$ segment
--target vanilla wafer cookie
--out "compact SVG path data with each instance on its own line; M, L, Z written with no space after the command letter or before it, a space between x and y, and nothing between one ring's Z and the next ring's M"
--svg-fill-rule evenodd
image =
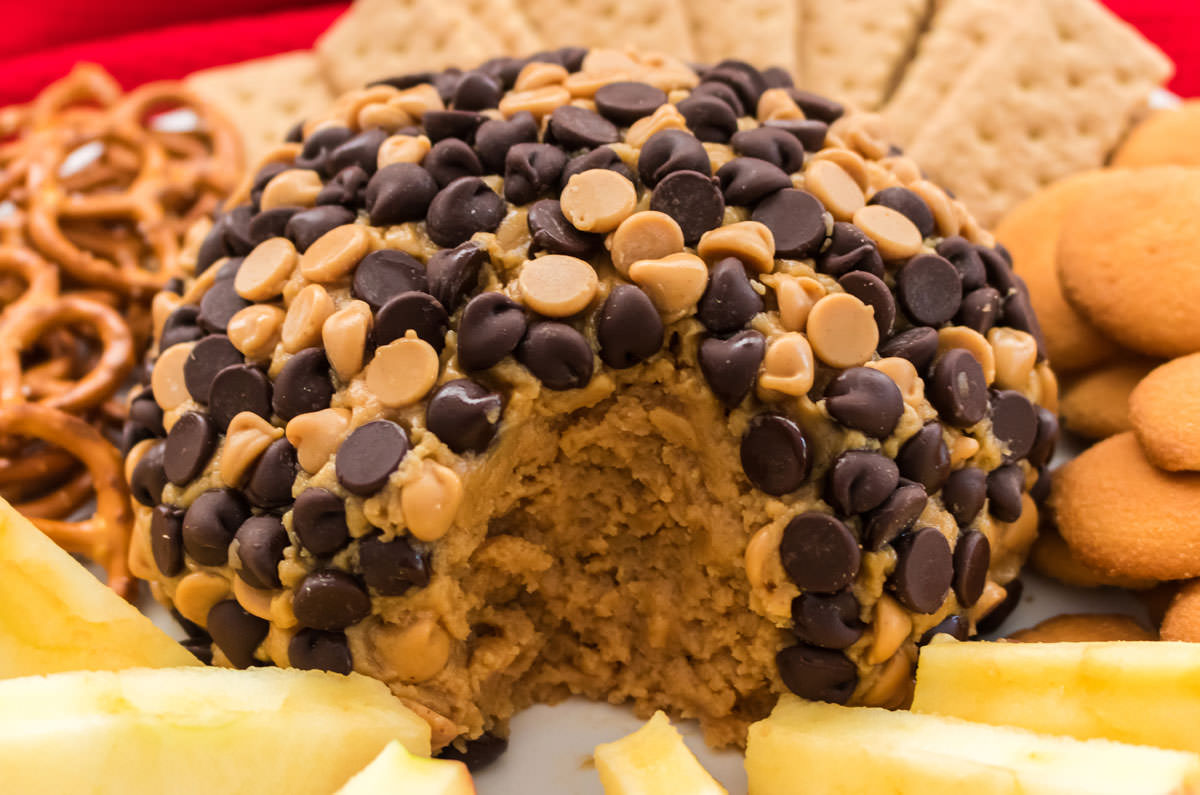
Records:
M596 3L589 0L516 0L518 6L547 47L573 46L619 48L630 46L644 50L665 52L678 58L691 59L696 57L689 28L684 0L610 0L604 3Z

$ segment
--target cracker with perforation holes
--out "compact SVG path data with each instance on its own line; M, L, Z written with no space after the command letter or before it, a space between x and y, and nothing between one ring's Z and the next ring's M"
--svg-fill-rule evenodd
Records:
M247 167L253 167L261 155L281 142L288 130L294 123L326 108L333 98L321 75L316 56L311 51L299 51L196 72L186 78L185 84L228 116L243 135Z
M929 7L927 0L796 0L804 7L799 59L804 88L871 110L877 108L884 99L899 71L907 61L924 22Z
M702 63L716 63L728 57L743 60L761 68L779 66L791 71L796 60L797 0L691 0L686 7L696 58Z
M1043 186L1069 174L1101 166L1155 88L1163 84L1173 71L1169 60L1134 30L1094 0L1044 0L1020 23L986 49L961 78L906 150L934 180L954 191L984 225L993 223L1008 209Z
M619 49L629 46L648 51L663 52L687 60L694 59L695 53L685 11L685 0L517 0L519 7L549 48L567 46L602 47Z

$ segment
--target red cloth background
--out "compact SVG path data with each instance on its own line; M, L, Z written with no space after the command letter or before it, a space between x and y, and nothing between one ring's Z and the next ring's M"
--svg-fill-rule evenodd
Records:
M0 105L29 100L44 85L67 72L77 60L101 62L127 87L158 78L178 78L194 70L311 46L319 34L342 12L348 3L317 0L0 0L3 22L0 31ZM1132 23L1176 61L1178 71L1170 88L1184 96L1200 96L1200 3L1195 0L1104 0L1112 9Z

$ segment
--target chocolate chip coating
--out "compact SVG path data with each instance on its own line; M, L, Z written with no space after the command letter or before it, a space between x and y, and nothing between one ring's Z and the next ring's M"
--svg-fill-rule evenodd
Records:
M512 204L526 204L549 194L555 190L567 160L565 153L559 148L548 144L530 143L519 143L510 148L506 156L504 172L504 196Z
M130 478L130 488L133 498L144 506L153 507L160 503L162 491L167 482L164 466L164 452L165 442L160 441L149 447L132 471Z
M836 222L833 226L828 245L816 257L818 270L840 280L848 273L859 271L868 273L882 280L885 270L882 258L875 243L855 225L845 222Z
M745 329L726 339L715 337L704 340L701 344L698 357L702 373L716 397L728 408L736 407L749 394L755 383L760 365L764 357L766 345L765 337L755 329Z
M760 127L741 131L732 136L731 145L738 154L767 161L789 174L802 170L804 162L804 148L797 138L783 130L769 127Z
M810 458L807 439L799 426L789 418L774 414L762 414L753 418L741 441L740 454L743 471L756 488L769 494L780 495L796 490L806 481L810 470Z
M750 64L736 59L725 59L704 73L702 83L720 82L732 88L745 108L752 114L763 92L767 89L767 85L760 72Z
M550 115L547 133L554 142L569 150L594 148L606 144L615 143L621 138L617 126L596 112L583 108L570 105L557 107Z
M287 206L282 206L263 211L255 215L250 225L251 242L256 246L269 238L286 236L286 227L290 219L302 208Z
M289 420L300 414L317 411L328 407L334 391L328 362L323 348L308 348L297 353L284 364L275 380L272 401L273 410L284 420Z
M378 170L368 182L365 195L366 203L372 225L388 225L423 219L438 190L438 184L432 175L420 165L412 163L393 163Z
M803 120L767 120L763 126L784 131L796 138L801 144L806 152L816 152L823 148L828 133L829 125L824 122L813 119Z
M197 319L198 326L211 333L224 334L231 318L238 312L251 304L235 292L234 278L217 279L201 299Z
M976 622L976 627L978 634L983 635L996 632L1007 618L1010 617L1020 603L1024 588L1022 580L1014 579L1005 585L1005 598L989 612Z
M353 223L355 219L355 213L344 207L337 205L323 205L297 212L290 218L285 229L285 236L292 241L299 252L303 253L319 238L335 227Z
M565 323L546 321L531 325L516 352L517 359L523 364L550 390L568 390L584 386L591 380L594 366L594 357L587 339L578 331Z
M481 736L467 741L465 749L461 750L454 745L447 745L435 754L435 758L462 762L473 773L488 766L500 758L508 747L508 740L497 736L489 732L484 732Z
M428 293L411 291L396 295L387 301L376 316L374 327L374 337L377 344L381 346L404 337L409 330L415 331L418 337L428 343L439 353L444 347L446 333L450 324L449 316L439 301Z
M457 355L460 365L467 370L483 370L494 366L514 351L525 333L527 326L523 307L500 292L485 292L475 297L467 304L459 323Z
M360 261L354 272L351 288L353 297L365 301L375 313L391 298L401 293L410 291L427 292L429 288L425 266L409 254L393 249L380 249L369 253Z
M702 142L726 143L738 130L737 116L727 103L716 97L694 93L677 104L677 108L684 117L691 132Z
M912 258L901 268L896 277L897 293L905 314L917 325L938 326L951 320L957 312L962 301L962 287L959 273L949 261L936 255L923 254Z
M217 374L227 366L244 363L243 356L224 334L212 334L198 341L184 363L184 381L188 392L197 403L204 405L209 402L213 382Z
M426 427L456 453L482 453L494 438L498 429L503 403L500 395L469 379L456 379L439 387L429 401L426 413Z
M954 551L954 572L953 588L959 602L964 607L971 607L980 599L986 584L988 568L990 564L990 544L986 536L978 531L970 531L960 537Z
M425 587L430 581L429 562L426 554L417 549L403 536L386 542L377 536L363 539L359 544L358 551L359 566L364 580L371 589L380 595L391 596L401 595L414 587Z
M891 334L896 318L896 304L892 293L882 279L870 273L855 269L839 278L839 285L848 293L858 298L866 305L872 308L880 339L885 339Z
M845 110L843 105L822 95L799 89L792 89L787 92L801 109L807 118L821 121L827 124L832 124L844 115Z
M197 340L204 336L204 330L199 327L198 322L199 308L191 305L184 305L179 307L166 318L159 339L159 349L161 353L173 345Z
M729 86L723 83L715 82L702 82L693 89L689 98L702 97L711 97L725 104L733 114L736 119L746 114L747 110L736 92Z
M739 157L728 162L719 169L716 176L721 186L725 201L729 205L751 206L772 193L793 186L790 177L774 164L756 158L746 157Z
M859 618L859 605L852 592L846 590L835 594L804 593L793 599L791 606L793 624L792 631L800 641L827 649L845 649L858 640L865 630L865 625Z
M460 139L469 143L473 141L476 132L486 118L483 114L471 111L453 109L451 110L432 110L424 112L421 117L421 123L431 142L439 142L446 139Z
M380 490L408 452L409 446L408 436L401 426L388 420L376 420L358 427L343 441L336 454L335 471L339 482L347 491L360 496L368 496Z
M344 633L303 628L296 633L288 643L288 662L291 667L303 670L323 670L345 675L350 674L354 668L349 645Z
M1016 522L1023 512L1022 497L1024 474L1016 464L1008 464L991 471L987 477L987 486L988 508L991 515L1001 522Z
M897 557L896 566L888 581L887 586L904 606L917 613L926 614L934 613L940 608L949 592L953 575L953 559L949 544L939 531L930 527L925 527L899 537L894 544Z
M225 431L234 416L243 411L249 411L265 419L270 419L272 410L273 387L265 373L259 368L249 365L236 365L222 369L214 380L208 412L219 431Z
M303 547L316 556L321 557L332 555L348 543L349 535L344 503L337 495L323 488L311 487L297 495L292 511L292 528Z
M999 316L1002 300L998 291L990 287L982 287L967 294L964 298L955 317L955 324L964 326L985 335L995 324Z
M172 577L182 572L184 567L182 532L182 527L184 512L175 506L163 504L155 507L151 515L150 528L150 546L155 565L164 576Z
M941 241L936 248L937 254L950 261L959 272L961 278L964 291L973 291L987 286L987 274L983 260L973 244L959 236L952 236Z
M503 218L507 210L505 201L478 177L467 176L456 179L440 190L430 203L426 219L426 229L431 240L438 245L447 248L457 246L465 242L477 232L492 232Z
M253 506L264 509L275 509L284 507L292 502L292 488L298 469L297 454L293 445L285 437L274 441L270 444L250 469L243 491Z
M944 440L942 426L936 421L929 421L902 445L896 457L896 461L902 475L907 479L922 485L928 493L933 493L940 489L949 474L951 465L949 452Z
M194 500L185 513L182 528L184 548L188 556L201 565L216 566L226 565L228 558L228 548L237 530L250 515L250 506L240 492L226 488L206 490Z
M565 188L571 177L584 171L595 169L602 169L615 171L631 181L635 181L634 174L611 146L601 146L589 152L575 157L569 160L560 178L560 186Z
M207 616L206 625L215 645L219 647L231 664L240 669L249 667L255 663L254 653L265 638L269 629L269 622L248 613L234 599L220 601L212 607Z
M534 203L528 211L527 220L532 240L531 252L544 251L554 254L562 254L583 258L589 257L600 245L601 236L577 230L563 215L559 201L555 199L544 199Z
M520 111L507 120L499 119L485 121L477 130L475 138L475 148L485 168L491 173L503 173L508 149L519 143L536 142L538 138L538 126L532 115L527 111Z
M874 205L881 205L895 210L908 218L917 227L923 239L929 237L934 233L936 227L933 213L923 199L913 191L899 186L885 188L875 193L867 203Z
M727 334L741 329L757 314L763 311L764 305L762 297L754 290L742 262L734 257L727 257L710 266L708 285L698 304L697 317L706 328L715 334Z
M482 71L471 71L464 74L455 88L452 103L456 110L465 111L479 111L496 107L501 99L503 90L500 81L494 77Z
M440 250L430 257L426 265L430 292L450 315L456 311L462 299L475 288L482 265L488 260L487 252L474 243L469 241L452 248Z
M294 162L297 168L317 170L322 176L327 177L334 173L330 161L330 156L333 150L352 137L352 131L347 127L340 125L329 125L313 131L304 140L302 150Z
M711 164L706 150L697 138L685 131L674 129L668 129L657 133L647 140L639 153L637 165L639 177L644 185L653 188L667 176L678 171L693 171L707 176L711 174Z
M660 315L645 292L633 285L619 284L613 288L598 314L596 322L596 333L600 357L607 365L616 369L624 369L640 363L657 353L663 344L664 328Z
M333 172L338 173L352 166L357 166L369 174L376 170L378 150L388 135L383 129L375 127L364 130L346 140L331 151L330 164Z
M926 383L926 396L944 420L957 427L968 427L985 418L988 408L988 390L982 367L972 354L965 349L957 348L948 351L939 359Z
M938 334L934 329L927 327L914 327L896 335L879 346L879 356L884 357L898 357L910 361L919 372L924 372L936 356L938 347Z
M943 486L941 498L944 506L961 528L970 525L982 509L987 495L987 472L977 467L967 466L950 473Z
M946 634L960 641L966 641L969 637L969 625L962 615L951 614L936 625L925 632L917 642L918 646L928 645L938 634Z
M1055 449L1059 436L1059 423L1055 413L1044 407L1038 406L1036 411L1037 417L1037 430L1034 443L1027 457L1032 466L1039 467L1044 467L1054 455Z
M439 188L443 188L460 177L479 176L483 174L482 164L474 151L465 141L455 138L448 138L435 143L420 164L433 178Z
M788 188L776 192L759 203L753 212L751 218L767 226L774 237L777 257L799 259L810 257L818 252L825 238L824 208L816 198L801 190Z
M828 386L825 393L825 406L830 415L842 425L861 431L869 436L882 439L890 435L895 428L904 412L904 403L899 389L890 377L878 370L864 367L855 367L841 372Z
M902 480L897 489L877 508L869 512L864 518L864 543L867 549L875 551L890 543L898 536L909 529L925 509L928 499L925 489L920 484Z
M184 485L195 479L204 469L216 448L218 431L212 420L204 413L189 411L181 415L176 421L166 439L163 462L164 474L169 481L180 486Z
M854 581L861 563L861 551L850 529L835 517L824 513L808 512L793 518L785 528L780 545L780 553L782 564L789 577L801 590L819 593L835 593L847 587Z
M604 85L597 90L593 98L599 113L617 125L626 126L652 113L659 107L667 102L667 94L660 89L647 83L621 81Z
M320 569L307 574L296 589L293 605L295 615L301 626L328 631L344 629L357 623L370 614L370 598L361 583L352 575L337 569Z
M878 507L893 493L899 483L899 472L896 462L878 453L859 450L850 450L842 453L835 460L827 477L825 498L844 517L866 512Z
M1018 392L1010 390L1000 390L993 394L990 411L993 433L1006 449L1004 461L1010 463L1026 457L1033 448L1038 432L1038 416L1032 403Z
M250 516L238 529L234 537L238 547L237 554L242 566L236 570L239 577L252 587L262 589L273 589L281 586L278 571L278 565L288 544L287 534L282 523L277 517L269 515Z
M685 244L694 246L704 233L721 225L724 217L725 203L717 182L703 173L691 170L681 170L670 173L657 184L651 196L650 209L669 215L678 223L683 233Z
M805 644L798 644L781 650L776 655L776 664L783 682L792 693L809 700L842 704L848 701L858 684L857 666L839 651L819 648Z

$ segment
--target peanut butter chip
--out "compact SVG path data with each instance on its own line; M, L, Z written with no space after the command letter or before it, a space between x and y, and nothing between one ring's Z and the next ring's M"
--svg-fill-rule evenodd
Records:
M202 627L206 627L208 613L214 605L226 598L229 593L229 584L225 578L207 572L197 571L186 575L179 581L172 599L175 607L183 617Z
M770 273L774 268L775 244L773 234L765 224L755 221L740 221L715 228L704 233L697 246L697 252L707 263L714 264L721 259L731 256L739 259L747 266L761 273Z
M891 378L900 390L903 399L906 404L916 407L920 405L924 398L924 382L919 375L915 367L909 360L899 357L888 357L866 363L867 367L878 370Z
M952 349L959 348L967 350L981 364L986 382L990 385L996 380L996 359L992 348L988 341L978 332L970 328L958 326L942 327L938 332L938 355Z
M179 406L191 398L186 386L184 376L184 366L195 344L190 342L171 346L158 357L151 376L151 387L156 402L163 411L169 411Z
M227 327L227 333L231 343L246 357L252 359L261 359L270 355L279 340L280 333L285 317L284 311L277 307L264 304L256 304L238 311L230 320Z
M642 118L632 124L626 134L626 143L635 148L640 148L652 137L659 132L669 129L688 130L687 123L685 118L675 105L668 103L661 106L650 115Z
M524 91L511 91L505 94L499 104L499 110L506 118L512 116L521 111L528 111L537 119L547 116L559 107L568 104L572 98L565 86L554 84Z
M347 274L370 249L370 239L365 227L355 224L346 224L332 229L313 242L301 258L300 263L301 274L307 279L318 282L331 282Z
M816 197L834 217L838 221L849 221L865 204L865 198L862 190L851 176L837 164L827 160L814 160L805 171L806 189Z
M397 678L407 682L420 682L430 679L444 668L449 659L451 648L451 636L431 617L421 617L407 627L379 623L372 627L370 634L370 643L379 659L387 661L387 666Z
M284 284L291 274L296 264L298 256L295 247L289 239L282 237L274 237L264 241L254 248L245 258L235 277L235 290L242 297L251 301L263 301L273 299L281 293Z
M569 73L562 65L535 61L524 66L518 74L513 87L515 91L525 91L563 84Z
M233 417L227 429L224 444L220 454L219 473L225 484L231 487L237 487L242 481L248 470L271 443L283 435L283 430L274 426L268 421L250 411L243 411Z
M910 219L897 211L882 205L867 205L853 214L853 223L876 243L881 255L885 260L894 261L908 258L920 252L922 245L922 240L920 232Z
M960 223L958 215L944 190L933 183L923 179L919 179L908 185L909 189L916 193L929 207L933 214L939 234L947 237L957 235L960 229Z
M607 169L592 169L573 175L560 196L561 212L575 228L585 232L607 233L615 229L634 212L637 202L637 193L633 183L617 172Z
M412 124L413 120L407 112L396 106L383 102L374 102L364 106L358 110L355 120L358 128L364 130L374 127L389 131L395 130Z
M334 301L321 285L311 284L305 287L293 298L282 327L281 334L284 350L289 353L294 353L314 345L321 339L323 325L334 312Z
M995 327L989 331L987 339L994 354L995 372L995 379L1000 388L1020 390L1028 386L1030 376L1036 364L1037 348L1036 340L1027 332L1005 327Z
M260 210L268 210L283 206L311 207L315 204L317 196L324 186L320 176L316 171L305 169L289 169L278 174L267 183L260 198Z
M806 327L811 310L818 300L825 296L826 290L818 281L810 277L780 276L774 285L781 324L787 331L803 331Z
M827 148L813 154L811 160L827 160L836 164L840 167L853 179L860 189L864 191L868 188L870 181L866 163L860 155L847 149Z
M151 304L151 313L152 331L155 338L160 337L166 320L182 303L182 297L169 292L160 292L155 295Z
M426 342L418 337L415 330L409 329L404 337L379 348L365 371L366 387L375 394L384 406L392 408L407 406L420 401L432 388L438 377L439 361L436 351Z
M566 255L548 255L529 260L525 263L518 278L518 285L522 300L529 308L549 317L566 317L577 313L587 307L596 294L598 279L593 267L586 261Z
M672 317L692 309L703 295L708 279L708 269L704 261L695 255L682 252L658 259L637 261L629 267L629 277L645 290L661 314Z
M604 86L614 82L629 80L629 75L624 72L608 72L601 74L584 71L569 74L563 82L564 87L569 91L572 97L579 98L592 98L598 90Z
M399 163L421 163L431 147L431 143L427 136L393 135L384 140L380 146L377 156L377 166L381 169L388 165Z
M611 242L611 254L613 265L622 276L628 277L629 266L639 260L661 258L684 250L683 233L678 223L667 214L655 211L641 211L624 219L613 234Z
M809 340L816 355L825 363L838 368L847 368L863 364L871 358L878 342L878 329L874 319L873 310L857 298L844 292L825 296L816 303L809 315L806 328Z
M760 375L758 383L760 388L798 397L807 394L813 384L815 369L812 350L808 341L803 334L796 332L788 332L774 338L770 343L763 361L763 371Z
M972 457L980 450L980 443L972 437L966 436L958 436L952 445L950 451L951 463L952 467L956 467Z
M330 408L322 410L298 415L287 423L286 432L287 439L296 449L298 462L305 471L311 474L317 473L333 455L349 428L351 413L347 409Z
M435 541L443 536L452 524L462 498L462 487L459 477L450 469L438 463L426 460L421 474L416 480L404 485L401 494L401 507L409 532L418 539L429 542Z
M803 112L792 98L786 89L776 88L765 91L759 98L756 110L757 119L762 122L776 120L802 120L806 118Z
M879 664L892 657L908 637L912 629L912 622L906 611L890 596L883 595L876 604L874 625L876 630L875 639L868 653L867 662L871 664Z
M354 300L329 316L324 322L321 333L323 343L329 363L341 380L348 381L362 368L367 338L372 325L373 317L370 307L365 301Z
M271 590L258 589L251 586L239 577L233 577L233 593L236 600L246 612L265 620L270 620L271 616L270 608L273 594Z

